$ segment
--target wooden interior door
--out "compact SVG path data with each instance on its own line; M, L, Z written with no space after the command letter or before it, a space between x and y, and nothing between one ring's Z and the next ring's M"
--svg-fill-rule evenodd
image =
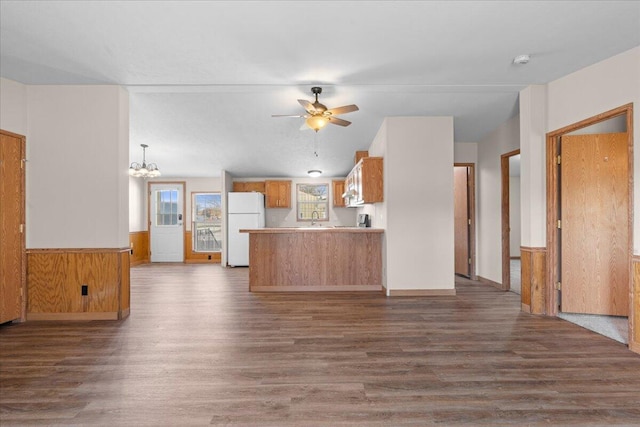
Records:
M463 166L454 166L454 219L455 241L455 274L457 274L469 277L470 273L470 245L469 224L470 220L469 207L468 180L469 167Z
M563 312L627 316L629 303L629 277L628 252L629 248L628 137L626 133L563 136L561 140L560 193L561 218L560 245L561 308Z
M22 314L23 301L22 292L24 281L24 175L23 163L25 142L23 137L0 131L0 142L0 324L21 318Z

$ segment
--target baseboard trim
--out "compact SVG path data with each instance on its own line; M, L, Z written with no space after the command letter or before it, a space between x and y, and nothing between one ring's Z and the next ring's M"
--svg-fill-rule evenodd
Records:
M371 292L382 292L383 290L382 286L378 285L338 285L334 286L250 286L250 292L360 292L364 291Z
M128 318L130 314L130 308L128 308L123 310L119 313L118 320L122 320Z
M73 321L106 320L119 320L119 312L84 312L80 313L27 313L27 321L48 321L52 320L57 321L64 321L68 320ZM122 311L126 311L129 316L129 309L127 309Z
M521 304L521 311L528 313L531 313L531 309L529 305L527 304Z
M387 290L387 295L391 297L400 296L425 296L429 297L436 296L456 296L456 289L401 289L396 290L392 289Z
M222 262L219 260L197 259L185 259L185 264L219 264Z
M483 277L481 276L477 276L477 281L481 282L481 283L489 285L501 290L505 290L505 289L502 284Z

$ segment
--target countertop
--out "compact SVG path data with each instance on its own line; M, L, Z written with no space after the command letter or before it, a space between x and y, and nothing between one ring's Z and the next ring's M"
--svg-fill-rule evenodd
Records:
M307 227L284 227L270 228L248 229L240 229L239 231L245 233L275 234L280 233L320 232L327 233L383 233L384 229L377 228L353 227L312 226Z

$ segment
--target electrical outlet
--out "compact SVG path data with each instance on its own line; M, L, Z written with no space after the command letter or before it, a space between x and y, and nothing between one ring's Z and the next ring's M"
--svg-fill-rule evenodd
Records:
M81 295L83 296L87 296L88 294L88 285L84 284L81 287Z
M208 260L211 260L212 258L212 256L210 255L208 255Z

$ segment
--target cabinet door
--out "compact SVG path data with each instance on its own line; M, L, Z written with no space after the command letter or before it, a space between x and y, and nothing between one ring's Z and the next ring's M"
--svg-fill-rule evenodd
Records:
M266 197L266 208L290 208L291 192L291 181L266 181L265 185Z
M345 181L341 180L335 180L332 182L333 186L333 207L345 207L345 201L342 196L345 191Z
M24 235L23 231L24 217L24 170L21 165L24 157L24 137L2 132L0 144L0 197L1 201L0 206L0 257L0 323L6 322L21 318L23 301L22 291L25 278L24 271Z
M265 193L265 181L248 182L238 181L233 182L233 192L256 192Z

